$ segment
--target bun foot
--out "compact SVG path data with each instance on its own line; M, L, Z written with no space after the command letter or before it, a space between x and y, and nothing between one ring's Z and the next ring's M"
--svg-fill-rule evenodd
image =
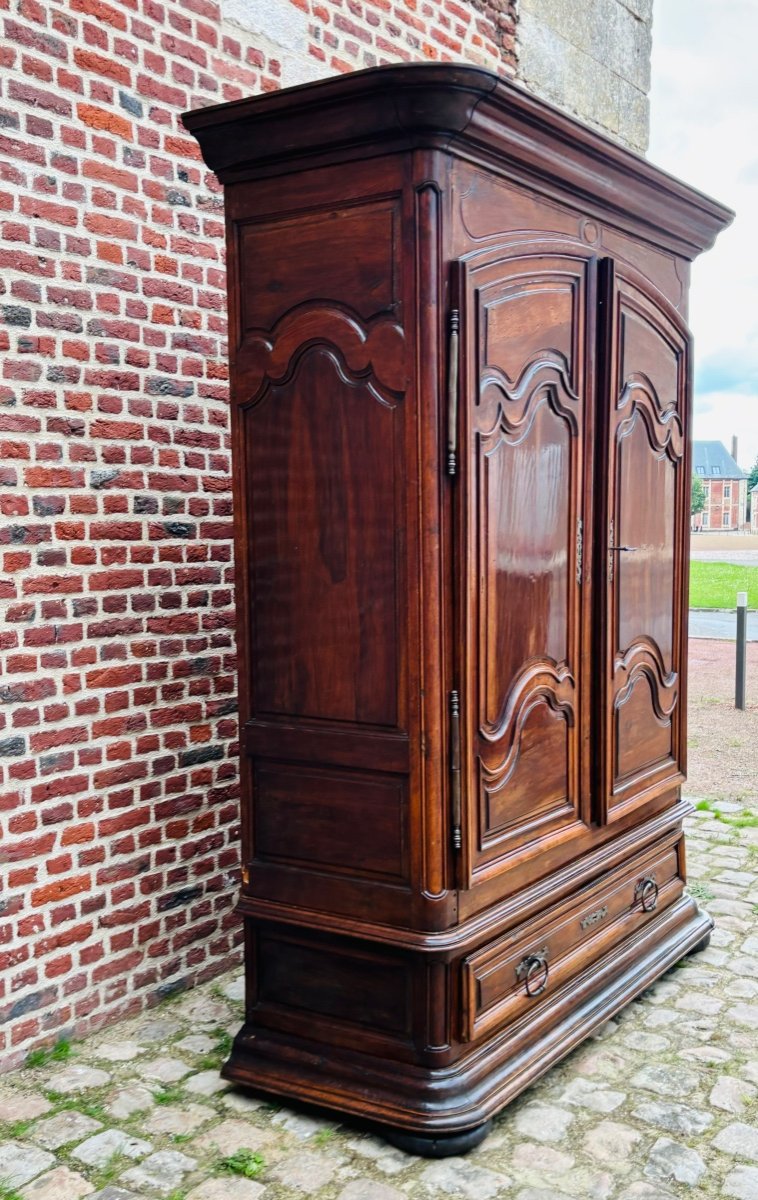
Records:
M464 1154L481 1143L490 1131L493 1124L491 1120L470 1129L458 1133L430 1135L418 1134L398 1129L383 1127L378 1131L388 1142L407 1153L429 1158L437 1159Z
M696 945L692 949L688 951L686 957L688 957L701 952L707 949L711 941L712 931L709 931L705 937Z

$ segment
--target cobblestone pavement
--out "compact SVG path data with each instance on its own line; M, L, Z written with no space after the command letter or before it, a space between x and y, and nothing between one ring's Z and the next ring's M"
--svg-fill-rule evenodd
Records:
M721 820L702 810L689 823L690 888L717 919L712 946L675 969L501 1114L487 1140L469 1156L432 1162L407 1156L365 1132L228 1088L217 1069L241 1016L241 978L230 975L71 1047L59 1047L58 1060L34 1061L0 1080L0 1200L133 1200L138 1197L202 1200L423 1200L514 1198L518 1200L654 1200L677 1196L758 1199L758 830L726 809ZM255 1174L251 1179L230 1169L235 1161Z

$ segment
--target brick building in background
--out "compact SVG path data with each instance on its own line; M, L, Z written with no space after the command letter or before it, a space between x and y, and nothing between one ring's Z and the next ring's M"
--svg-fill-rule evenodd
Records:
M99 0L0 0L0 535L3 569L0 578L0 836L0 1069L16 1065L33 1045L94 1027L218 972L236 959L238 935L233 911L237 870L233 591L226 392L223 233L220 189L180 124L180 111L336 72L397 60L464 59L510 75L637 148L646 146L651 0L590 0L579 22L573 5L555 0L480 0Z
M693 473L703 482L706 499L704 511L692 517L692 529L696 531L715 530L739 530L746 527L747 483L746 473L738 466L735 457L737 450L735 438L731 455L720 441L694 441L693 446Z

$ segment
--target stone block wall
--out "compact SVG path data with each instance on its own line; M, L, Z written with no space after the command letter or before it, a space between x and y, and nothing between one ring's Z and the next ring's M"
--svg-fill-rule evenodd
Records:
M229 439L226 402L225 291L221 192L179 121L182 110L356 68L400 60L466 60L513 75L519 42L526 83L559 100L537 43L575 45L544 17L549 4L522 0L520 27L512 0L170 0L0 0L0 797L0 1070L17 1065L32 1046L86 1031L211 976L239 959L238 923L232 912L238 875L236 742Z
M518 40L519 44L518 78L531 90L635 149L644 152L648 143L652 0L526 0L519 0Z

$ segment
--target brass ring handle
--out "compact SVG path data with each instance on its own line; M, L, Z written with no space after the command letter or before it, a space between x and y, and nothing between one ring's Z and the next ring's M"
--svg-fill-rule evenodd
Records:
M526 956L516 969L517 976L524 981L526 994L531 998L539 995L546 990L549 973L549 966L546 960L546 951L538 952Z
M659 894L659 888L654 876L649 876L644 878L638 883L635 894L636 899L640 902L643 911L650 912L656 908Z

